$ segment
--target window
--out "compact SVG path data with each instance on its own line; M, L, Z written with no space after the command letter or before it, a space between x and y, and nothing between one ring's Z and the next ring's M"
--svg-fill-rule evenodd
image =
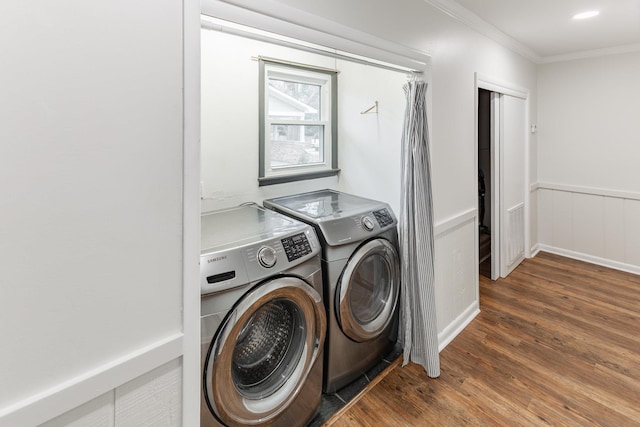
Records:
M260 58L260 149L259 182L260 186L334 175L338 173L337 164L337 72L308 66L278 62Z

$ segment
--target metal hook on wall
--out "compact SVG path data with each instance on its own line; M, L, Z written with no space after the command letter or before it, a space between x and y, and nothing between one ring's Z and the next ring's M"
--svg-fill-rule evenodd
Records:
M377 114L378 112L378 101L376 100L374 105L367 109L361 112L360 114L374 113ZM375 111L372 111L373 110Z

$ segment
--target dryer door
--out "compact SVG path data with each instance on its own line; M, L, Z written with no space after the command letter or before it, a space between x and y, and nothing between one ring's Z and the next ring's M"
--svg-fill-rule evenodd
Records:
M293 277L279 277L266 282L254 288L245 295L228 314L213 339L204 363L203 388L208 407L215 416L227 426L264 425L270 424L292 404L321 352L326 332L326 318L321 296L303 280Z
M399 259L396 249L387 239L377 238L369 241L357 249L348 262L339 280L336 292L336 304L338 321L343 332L350 338L358 342L362 342L377 338L391 322L398 300L400 281Z

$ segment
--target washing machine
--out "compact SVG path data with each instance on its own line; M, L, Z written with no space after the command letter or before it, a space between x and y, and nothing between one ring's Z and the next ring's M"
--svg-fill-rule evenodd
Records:
M264 206L312 225L315 229L321 242L324 289L323 297L327 315L327 337L325 343L323 391L334 392L357 378L380 361L394 346L397 340L400 284L400 267L397 234L397 220L388 204L332 190L321 190L312 192L265 200Z
M224 426L303 426L315 415L320 404L322 389L323 351L326 329L326 316L322 298L322 279L319 241L312 227L256 205L247 205L201 215L202 249L200 258L201 286L201 366L202 370L201 427Z

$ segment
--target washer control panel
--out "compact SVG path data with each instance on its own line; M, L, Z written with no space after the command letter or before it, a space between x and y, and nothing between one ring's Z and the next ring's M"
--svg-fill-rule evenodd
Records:
M259 243L245 247L242 251L244 258L246 270L250 281L258 280L274 274L294 267L319 254L320 250L320 245L316 235L311 227L307 226L304 230L267 239Z
M304 232L299 234L282 239L281 240L285 253L289 262L293 261L308 254L312 253L312 249L308 239Z
M254 281L264 279L302 264L314 257L318 257L318 269L319 265L320 243L312 227L306 225L303 230L288 234L270 238L232 250L222 251L201 255L200 260L201 282L201 291L202 295L242 286Z

